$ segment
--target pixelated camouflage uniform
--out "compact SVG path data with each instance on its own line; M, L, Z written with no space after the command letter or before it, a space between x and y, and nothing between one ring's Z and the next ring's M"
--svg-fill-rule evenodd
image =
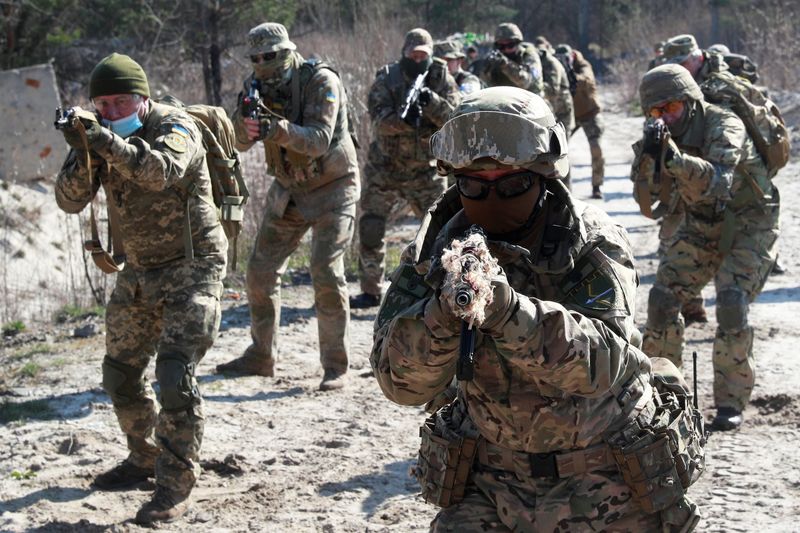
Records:
M748 320L748 306L761 291L775 259L774 247L778 235L779 193L767 176L767 170L741 120L731 112L711 104L700 101L685 133L673 139L680 152L662 169L662 174L674 178L675 193L670 207L671 211L682 210L685 216L660 261L654 285L650 293L643 349L648 355L667 357L680 367L684 345L684 321L679 311L681 305L699 294L703 287L713 278L717 294L716 304L718 325L713 346L714 394L716 406L743 410L749 399L754 383L753 329ZM632 180L652 173L653 159L642 155L640 141L633 146L636 155L632 169Z
M91 201L101 185L119 211L121 235L127 257L125 268L119 273L106 313L106 356L103 362L103 385L111 399L130 451L129 462L146 469L155 466L157 484L183 493L192 488L201 472L198 457L204 426L203 404L194 375L196 367L217 336L220 319L221 281L225 274L227 243L213 202L201 135L193 120L181 110L151 101L141 129L126 140L104 129L108 143L94 150L96 165L93 183L89 184L84 151L71 150L58 176L55 191L59 207L69 213L78 213ZM153 392L144 375L152 355L156 355L156 375L160 388L160 411L156 405ZM187 201L194 259L187 259L185 238ZM197 186L197 192L188 195L176 185L187 177Z
M404 73L399 62L386 65L378 71L368 96L368 107L375 137L369 148L367 162L364 169L365 183L361 199L362 214L359 223L359 269L362 292L371 295L380 295L385 271L385 245L386 217L399 197L409 203L417 217L421 217L446 188L446 179L435 172L435 163L430 153L429 138L445 121L460 99L459 91L444 62L434 57L425 85L436 95L430 104L424 107L419 130L398 118L408 91L414 81Z
M601 211L571 198L559 180L548 180L545 202L530 231L514 244L489 240L489 246L520 300L510 319L490 332L477 331L473 381L458 382L469 415L485 441L471 473L464 500L440 512L432 524L432 531L652 531L661 529L660 515L645 515L614 465L607 462L577 469L560 477L536 477L531 474L530 454L570 451L603 445L604 438L647 409L651 404L650 365L647 356L628 342L636 335L632 317L637 280L633 265L633 254L624 231ZM371 363L381 389L390 400L405 405L422 405L446 389L454 377L459 345L458 325L433 321L424 311L435 299L437 258L453 238L460 238L468 226L456 191L450 188L426 218L415 241L405 250L376 320Z
M578 50L572 50L572 67L576 80L575 93L573 97L574 107L575 125L573 132L582 127L590 147L592 166L592 186L602 186L604 178L604 160L600 142L603 131L603 122L601 114L601 108L598 100L596 80L591 65Z
M496 60L490 56L484 60L479 71L479 77L487 87L504 86L510 86L522 88L543 96L545 92L542 65L538 50L532 43L522 42L518 44L518 49L513 57L502 59L498 55Z
M310 228L312 232L310 268L315 297L314 304L317 315L321 366L338 374L347 372L349 355L349 301L344 269L343 255L353 237L356 203L361 189L355 148L348 130L347 97L339 76L327 67L307 65L297 52L291 52L294 57L293 66L285 81L277 86L262 84L261 95L266 106L283 118L275 123L273 133L262 141L248 140L240 107L232 115L237 137L237 149L247 150L257 142L263 143L268 169L276 177L267 193L266 208L247 268L248 297L250 306L252 343L244 354L271 368L278 354L278 335L281 306L280 280L287 267L289 258ZM250 87L251 77L244 81L245 95ZM293 91L300 97L294 102Z

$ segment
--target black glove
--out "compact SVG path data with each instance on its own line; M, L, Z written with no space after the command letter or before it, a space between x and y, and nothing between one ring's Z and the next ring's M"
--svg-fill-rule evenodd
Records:
M405 122L411 126L416 127L418 120L421 116L421 107L417 101L417 104L411 106L403 119Z
M427 87L423 87L420 91L418 98L418 102L421 107L426 107L430 104L433 99L433 92Z

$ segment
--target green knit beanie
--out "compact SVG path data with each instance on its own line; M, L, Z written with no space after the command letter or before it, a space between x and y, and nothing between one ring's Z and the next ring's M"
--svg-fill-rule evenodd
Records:
M127 55L113 53L97 63L90 76L90 98L118 94L137 94L148 97L150 96L149 86L146 75L141 66Z

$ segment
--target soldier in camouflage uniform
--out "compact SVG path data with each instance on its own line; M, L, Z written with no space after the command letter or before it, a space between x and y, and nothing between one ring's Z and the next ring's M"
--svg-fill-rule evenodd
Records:
M604 177L604 160L600 142L603 131L603 121L600 113L601 109L597 95L597 86L592 66L584 57L580 51L572 49L569 45L561 44L556 49L556 55L566 70L574 105L575 127L571 130L571 134L575 133L578 128L583 128L590 147L592 166L592 199L603 199L601 189Z
M476 91L482 89L482 84L479 78L473 74L462 69L462 66L465 56L459 43L455 41L442 41L434 44L434 56L446 62L449 74L453 77L462 95L465 95Z
M480 433L477 455L468 479L463 501L441 510L430 526L433 531L637 531L676 530L692 520L694 506L685 498L668 513L646 515L609 457L606 436L629 426L631 420L652 416L651 360L631 343L637 336L632 317L637 282L632 251L625 232L602 211L572 198L559 178L568 170L566 133L541 97L516 88L498 87L468 95L431 142L440 170L454 175L456 183L429 212L414 242L406 249L376 319L371 364L384 395L402 405L422 405L446 389L455 375L461 323L447 303L451 285L443 284L441 252L476 223L487 233L489 249L504 271L492 280L494 297L477 332L473 380L459 381L456 408Z
M575 127L574 105L572 95L570 91L570 83L566 70L559 60L554 56L554 51L549 42L544 37L538 36L534 42L538 49L541 63L544 89L544 97L550 106L557 120L563 123L567 132L572 132Z
M72 148L56 180L55 197L61 210L77 214L92 200L101 186L119 214L119 230L127 257L106 310L106 355L102 364L103 386L111 398L120 426L127 438L129 456L121 464L95 478L94 485L102 489L123 489L155 476L157 487L152 499L139 510L135 519L140 523L174 520L186 511L189 495L200 473L199 454L204 425L203 404L194 375L196 367L216 338L220 320L220 299L226 264L227 243L214 206L201 134L193 120L181 110L150 101L147 79L141 67L128 56L113 53L95 66L90 78L90 96L103 122L81 119L86 128L85 141L75 126L64 130L65 139ZM144 372L155 354L155 371L159 384L159 408ZM187 222L191 230L191 244L187 244Z
M779 197L777 188L771 183L766 167L740 119L730 111L705 102L700 88L686 69L674 64L658 66L643 77L639 92L643 108L650 117L661 117L669 128L671 138L664 152L651 140L641 140L634 145L635 157L631 177L637 184L652 175L656 157L663 157L661 187L673 187L669 211L683 211L685 219L661 259L649 300L643 348L648 355L666 357L680 366L684 345L684 320L679 312L681 305L697 295L713 278L717 294L717 328L713 350L714 396L717 412L712 426L722 430L735 429L742 424L742 412L750 397L755 379L753 348L753 329L748 320L748 306L760 292L775 259L774 247L778 234Z
M280 280L287 267L289 258L310 228L312 233L310 266L318 325L321 364L325 372L319 390L343 388L348 365L349 343L349 317L348 294L344 271L343 255L351 241L354 229L355 207L360 188L359 173L354 144L348 129L346 93L338 74L323 64L303 60L282 24L264 23L251 29L248 35L249 55L255 72L244 81L244 89L233 117L238 149L246 150L258 143L263 145L269 170L275 177L267 194L267 206L247 269L247 282L250 307L252 343L241 357L217 367L218 372L232 371L273 377L278 348L278 332L281 308ZM243 117L243 99L255 81L264 102L256 117Z
M359 222L359 271L362 293L351 300L351 308L365 308L377 306L380 302L384 280L386 247L385 238L387 215L399 197L410 204L416 216L421 217L447 187L446 179L436 174L429 146L429 138L444 121L460 100L460 93L443 60L433 57L433 40L426 30L417 27L406 34L400 61L384 66L378 72L368 95L368 107L375 137L369 148L367 162L364 169L365 184L361 199L362 213ZM409 90L418 76L426 72L425 85L419 98L419 106L412 106L405 119L399 118Z
M523 35L518 26L512 23L502 23L496 28L495 35L494 49L481 63L480 68L476 68L476 72L487 87L504 86L518 87L532 92L544 96L544 85L541 62L537 48L533 44L523 41Z

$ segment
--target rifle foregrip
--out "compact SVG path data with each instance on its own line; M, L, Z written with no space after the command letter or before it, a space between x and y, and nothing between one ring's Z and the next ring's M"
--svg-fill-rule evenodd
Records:
M470 328L466 321L462 321L460 334L459 355L456 367L456 376L459 381L471 381L474 377L474 360L475 338L475 330Z

